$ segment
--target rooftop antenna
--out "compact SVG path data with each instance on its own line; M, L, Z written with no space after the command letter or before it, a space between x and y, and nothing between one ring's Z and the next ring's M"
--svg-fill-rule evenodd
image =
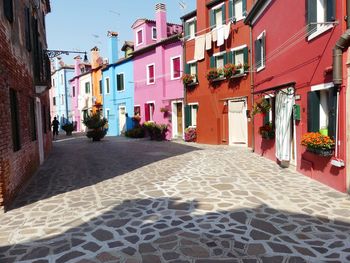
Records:
M179 4L181 9L183 13L186 13L187 5L185 1L179 1L178 4Z

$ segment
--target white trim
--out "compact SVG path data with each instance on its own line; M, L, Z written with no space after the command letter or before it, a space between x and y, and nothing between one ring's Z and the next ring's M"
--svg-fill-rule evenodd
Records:
M182 67L181 69L182 62L181 55L178 56L170 57L170 68L171 76L170 74L171 80L177 80L181 78ZM174 66L173 61L178 58L179 58L180 60L180 70L179 75L180 73L179 77L174 77Z
M259 40L257 39L262 39L263 36L266 35L266 30L263 31L258 35L256 39Z
M317 91L322 90L329 89L333 87L334 87L334 86L333 82L328 82L330 83L324 83L312 86L311 87L311 91Z
M259 66L261 67L257 68L256 72L258 72L262 71L265 67L265 65L263 66Z
M196 16L194 17L189 19L185 21L185 23L189 23L194 21L198 18Z
M135 104L134 107L141 107L141 105L139 104Z
M244 102L244 108L243 112L245 121L245 127L246 141L242 144L236 143L238 144L236 144L231 141L230 124L232 120L230 122L230 112L228 112L228 141L229 145L239 146L246 147L248 146L248 119L247 114L244 114L247 110L248 109L247 98L240 100L228 100L228 110L230 106L230 103Z
M265 95L264 98L269 99L270 98L274 98L275 96L275 94L268 94L270 95Z
M173 125L172 134L172 138L176 138L179 133L177 129L177 109L176 104L181 103L182 105L182 132L181 136L184 140L185 123L184 112L184 101L182 100L173 100L175 101L171 101L172 107L171 106L172 110L171 119ZM173 128L176 127L176 129ZM176 130L176 134L175 132Z
M223 52L220 52L213 54L213 57L220 56L226 53L226 51L221 51Z
M108 117L107 111L109 114L110 112L110 108L106 108L105 111L105 117L108 121L109 120Z
M224 2L221 3L211 8L211 10L215 10L220 8L226 3ZM224 22L224 21L223 20L223 22Z
M273 0L267 0L263 7L262 7L255 17L252 21L252 25L256 24L255 23L265 10L267 7L272 1Z
M200 105L199 104L198 102L193 102L191 103L187 103L188 106L196 105Z
M151 64L146 65L146 83L147 85L151 85L155 84L156 80L155 67L155 63L151 63ZM149 73L149 67L152 66L153 66L154 70L153 82L150 82Z
M106 77L104 80L105 86L105 94L110 94L110 84L111 84L110 81L110 77ZM108 78L109 85L108 90L109 92L107 92L107 80Z
M190 60L192 61L187 61L186 64L190 64L197 63L197 60Z
M231 51L236 51L241 50L247 47L247 45L246 44L236 47L232 48Z
M144 40L144 34L143 30L144 31L142 27L141 29L137 30L136 33L136 46L142 45ZM141 32L142 32L142 41L143 42L139 43L138 35L138 32L142 31Z
M118 72L120 73L116 73L116 80L115 80L117 85L116 86L117 91L116 89L116 91L120 93L123 92L125 92L126 88L125 90L125 73L123 72ZM118 85L117 78L118 80L117 76L119 75L123 75L123 85L124 89L122 90L118 90Z
M332 24L327 24L325 25L324 25L320 27L313 33L308 36L308 41L310 41L315 38L327 31L334 27Z
M146 104L155 104L155 101L146 101Z
M258 72L264 69L266 65L264 64L266 64L264 60L262 59L265 58L266 58L266 30L265 30L261 32L256 39L257 40L261 40L265 35L265 44L264 42L265 46L263 47L264 55L263 53L260 59L261 59L261 65L256 71Z
M157 28L156 27L152 27L151 32L151 36L152 40L157 40ZM156 36L155 38L153 32L154 28L156 31Z

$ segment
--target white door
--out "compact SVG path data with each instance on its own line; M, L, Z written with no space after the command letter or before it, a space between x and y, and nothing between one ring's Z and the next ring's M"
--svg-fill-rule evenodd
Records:
M245 101L229 101L229 112L228 116L229 120L229 144L232 145L247 145L247 132L248 132L246 111L247 107Z
M36 101L36 126L38 138L39 156L40 163L41 165L44 161L44 156L43 137L43 132L42 121L41 102L39 98L37 98Z
M124 106L119 106L119 134L121 134L125 132L126 128L126 114L125 116L126 111L126 107Z

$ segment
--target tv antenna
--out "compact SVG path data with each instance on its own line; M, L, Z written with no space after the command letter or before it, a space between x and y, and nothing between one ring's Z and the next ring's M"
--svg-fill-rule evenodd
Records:
M185 1L179 1L178 3L183 13L185 13L187 8L187 5Z

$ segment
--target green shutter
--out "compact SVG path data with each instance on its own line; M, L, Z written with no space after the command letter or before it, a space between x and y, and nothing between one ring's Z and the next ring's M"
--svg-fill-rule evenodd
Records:
M260 40L256 40L254 45L255 47L255 64L256 68L259 68L261 65L261 45Z
M121 90L124 90L125 89L124 84L124 74L121 74L120 77Z
M197 28L197 19L196 19L193 21L194 25L194 30L196 36Z
M326 16L327 22L331 22L335 21L335 2L337 1L333 0L326 0L327 4L326 2Z
M187 64L186 62L185 67L185 72L186 74L190 74L190 64Z
M307 19L308 29L309 33L311 31L313 32L317 27L317 25L315 24L310 25L312 24L310 23L315 23L317 22L317 0L307 0Z
M225 2L222 7L222 19L224 26L226 23L226 11Z
M336 138L336 133L337 107L337 92L336 88L332 87L334 88L329 89L328 106L329 106L328 119L328 135L331 137Z
M248 64L248 47L245 47L243 50L244 60L244 64Z
M247 0L242 0L242 8L243 16L246 16L247 14Z
M186 128L190 126L192 122L191 117L191 107L190 105L186 105L185 108L185 126Z
M120 74L117 74L116 77L117 87L117 91L120 91L121 89L121 87Z
M213 9L211 9L210 12L210 27L214 27L216 24L215 17L215 13Z
M213 56L211 57L210 58L210 68L215 68L215 57Z
M189 22L185 22L185 39L189 39L190 38L189 33L190 35L189 30Z
M234 15L234 11L233 0L229 0L229 18L230 20L233 19Z
M308 95L308 110L307 115L308 121L307 119L308 127L308 132L319 132L320 126L320 95L318 91L313 91L315 92L309 92Z
M31 51L31 40L30 23L30 9L26 7L25 7L24 11L25 15L25 37L26 47L28 51Z
M266 64L266 38L265 34L263 34L261 39L262 53L262 60L261 65L265 66Z
M232 64L233 62L233 51L228 51L227 54L227 63Z
M228 53L224 53L223 56L223 64L226 65L227 63L227 61Z

